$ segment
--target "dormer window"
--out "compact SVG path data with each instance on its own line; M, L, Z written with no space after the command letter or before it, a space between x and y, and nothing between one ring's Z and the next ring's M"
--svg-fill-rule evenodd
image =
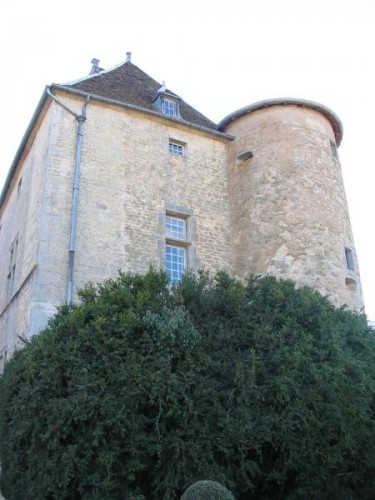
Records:
M158 91L156 96L153 101L157 107L163 114L167 116L179 118L180 117L179 108L179 103L181 99L176 95L167 90L164 82Z
M167 115L168 116L177 116L177 105L175 101L170 99L165 98L163 99L162 100L162 108L163 114Z

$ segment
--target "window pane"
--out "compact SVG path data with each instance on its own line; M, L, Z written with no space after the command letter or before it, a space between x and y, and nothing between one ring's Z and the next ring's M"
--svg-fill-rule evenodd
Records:
M163 109L164 107L164 114L170 116L175 116L176 114L176 106L174 101L169 100L165 99L163 103L164 104Z
M170 152L175 154L182 155L184 154L184 145L171 142L169 144L169 150Z
M170 245L166 245L165 266L166 271L170 278L171 283L175 283L179 281L182 277L185 271L186 263L186 248L178 247Z
M166 216L166 236L174 239L185 240L186 238L186 220L179 218L170 216Z

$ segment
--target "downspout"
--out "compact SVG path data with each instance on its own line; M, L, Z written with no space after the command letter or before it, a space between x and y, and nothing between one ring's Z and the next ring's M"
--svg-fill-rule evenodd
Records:
M75 116L78 123L75 156L75 164L74 179L72 203L71 216L70 238L69 251L68 281L67 294L67 298L66 300L68 304L72 304L73 288L74 260L75 254L76 227L77 223L78 200L81 160L81 149L83 134L83 125L86 119L86 109L91 95L88 95L83 106L81 115Z
M81 114L76 113L72 110L62 101L51 93L49 89L47 89L47 93L66 110L72 114L73 114L78 123L77 134L76 138L75 159L74 177L72 201L69 250L68 278L67 295L66 300L67 304L72 304L73 290L74 265L76 234L77 218L79 194L79 187L81 163L81 151L83 135L83 125L86 119L86 111L90 98L89 93L86 97L85 103L83 105Z

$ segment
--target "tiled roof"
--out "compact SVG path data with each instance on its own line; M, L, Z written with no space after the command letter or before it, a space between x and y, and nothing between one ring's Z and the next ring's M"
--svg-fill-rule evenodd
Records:
M159 110L153 101L161 85L128 60L127 62L109 71L103 71L69 84L65 84L64 87L69 87L102 97L119 101L128 104L137 106L141 108L158 112ZM216 124L189 105L181 99L180 104L180 115L183 120L192 124L214 130L218 130ZM177 95L169 90L165 91L173 95Z

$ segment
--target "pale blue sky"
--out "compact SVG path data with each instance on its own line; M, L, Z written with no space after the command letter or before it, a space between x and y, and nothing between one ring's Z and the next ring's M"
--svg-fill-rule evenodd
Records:
M0 82L0 136L2 140L0 151L0 181L2 185L20 141L46 84L70 81L87 75L92 57L100 58L101 66L108 68L123 61L127 51L133 51L132 61L157 80L166 82L167 86L211 119L217 122L232 111L258 100L283 96L303 98L319 102L331 108L342 120L344 127L344 140L339 150L359 261L367 313L375 321L375 236L372 222L375 216L375 169L373 156L375 103L373 96L375 85L373 50L375 46L375 0L234 0L222 3L217 0L125 0L67 0L53 5L47 0L0 0L0 54L2 68Z

